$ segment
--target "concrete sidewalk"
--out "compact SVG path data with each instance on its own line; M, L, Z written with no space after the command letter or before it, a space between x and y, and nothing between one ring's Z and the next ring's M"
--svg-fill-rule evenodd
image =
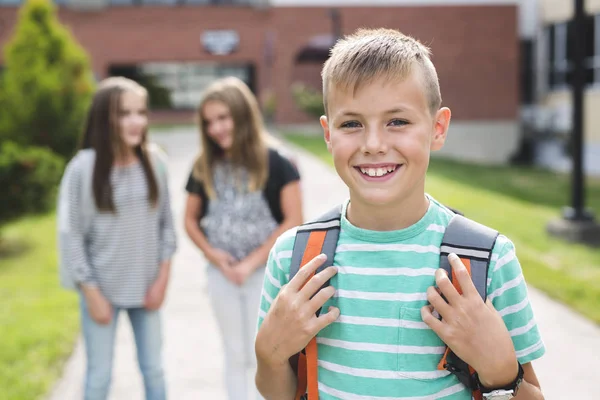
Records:
M182 225L185 200L184 188L198 145L198 138L194 132L183 130L154 136L153 140L165 146L169 154L170 187L179 240L179 249L173 261L173 272L167 300L164 307L165 367L170 399L176 400L226 400L222 374L223 355L219 336L206 293L205 262L201 254L188 239ZM534 364L547 400L596 400L600 398L597 387L600 376L600 328L530 287L531 299L547 349L546 355ZM334 171L309 154L296 148L291 148L296 155L301 174L305 178L302 182L305 219L316 217L347 197L347 190ZM142 382L135 360L135 347L130 325L123 314L119 322L112 387L110 400L143 400ZM82 400L81 389L85 367L85 356L80 339L67 365L63 377L47 400Z

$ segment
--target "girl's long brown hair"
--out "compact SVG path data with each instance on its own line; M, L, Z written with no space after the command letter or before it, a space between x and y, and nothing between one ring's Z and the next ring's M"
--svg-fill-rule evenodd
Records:
M212 140L206 131L206 122L203 117L203 109L206 103L212 101L218 101L224 103L229 109L234 125L233 140L230 155L231 160L235 165L245 167L249 176L248 190L253 191L260 190L265 186L268 176L268 140L258 102L246 84L238 78L228 77L216 81L207 88L200 103L198 110L198 118L202 149L194 164L193 174L196 179L202 182L209 198L215 198L214 182L212 178L214 162L224 157L224 152L217 143Z
M93 98L91 107L87 116L81 148L93 148L96 154L93 176L93 191L96 205L99 210L104 211L115 212L112 189L110 182L110 176L115 159L124 154L126 145L121 138L119 124L122 93L129 91L133 91L142 95L147 98L147 93L146 89L133 81L122 77L113 77L103 80ZM142 165L147 181L149 197L149 202L155 207L158 202L158 186L150 162L147 147L146 132L144 132L142 142L134 150Z

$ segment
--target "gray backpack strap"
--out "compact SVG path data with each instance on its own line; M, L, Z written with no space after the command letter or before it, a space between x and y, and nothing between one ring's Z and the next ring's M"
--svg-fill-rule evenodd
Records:
M318 268L317 273L332 265L339 236L341 215L341 205L329 211L320 217L312 221L306 223L298 227L293 248L290 269L290 280L296 275L300 268L303 256L311 233L318 231L325 231L326 235L322 247L321 252L327 255L327 260ZM330 283L328 282L322 287L325 287Z
M440 250L440 267L447 271L449 278L452 279L452 273L450 264L447 258L448 254L455 253L461 258L469 259L471 264L471 274L474 284L483 300L487 300L487 286L488 270L494 245L498 236L499 232L460 215L455 215L446 229Z
M472 280L484 303L487 298L487 287L488 271L493 248L499 233L494 230L460 215L455 215L446 229L440 250L440 267L448 273L448 277L452 280L452 269L447 257L449 253L454 253L462 259L468 259L470 263ZM439 367L446 369L456 376L461 383L471 390L477 389L472 377L469 366L447 347Z
M327 255L327 260L317 269L317 273L332 265L339 236L340 228L341 212L342 208L341 204L315 220L308 222L298 227L293 248L290 269L290 281L297 274L301 267L302 260L309 241L309 237L316 232L325 232L325 236L322 242L322 246L319 252ZM300 364L306 365L306 350L302 348L301 352L291 356L289 362L296 376L300 370ZM328 280L319 290L328 286L330 282ZM321 310L317 310L316 315L319 316ZM301 397L302 400L306 400L306 395Z

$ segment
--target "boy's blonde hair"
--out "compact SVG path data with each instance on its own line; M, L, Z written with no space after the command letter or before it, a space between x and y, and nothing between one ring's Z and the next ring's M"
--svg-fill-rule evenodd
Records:
M412 71L415 66L420 68L426 99L430 110L434 115L441 106L441 96L438 78L436 70L430 59L430 49L415 39L396 30L380 28L381 29L360 29L353 34L338 41L332 49L330 57L325 63L322 71L323 89L323 101L326 114L328 114L328 106L327 99L329 91L334 87L355 92L363 85L377 78L392 79L405 79Z

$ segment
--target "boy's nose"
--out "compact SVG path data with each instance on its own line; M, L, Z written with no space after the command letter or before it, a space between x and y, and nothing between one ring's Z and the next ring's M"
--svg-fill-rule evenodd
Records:
M384 133L377 129L371 129L366 132L363 144L363 152L370 154L385 153L387 150L387 145L385 140Z

